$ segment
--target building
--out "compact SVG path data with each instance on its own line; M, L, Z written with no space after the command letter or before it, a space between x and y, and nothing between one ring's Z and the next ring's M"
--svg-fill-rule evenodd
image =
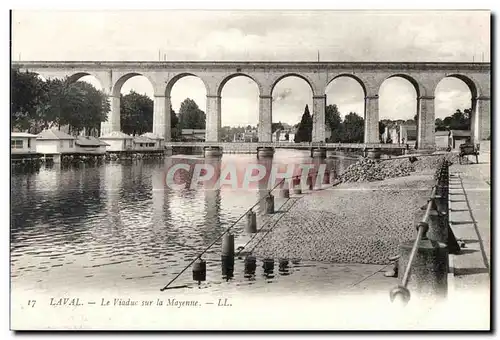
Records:
M156 141L146 137L142 136L137 136L133 138L133 150L136 151L149 151L156 150Z
M245 129L244 132L234 134L233 142L257 142L258 140L258 131L255 127L250 129Z
M276 142L294 142L295 134L295 129L293 128L287 128L283 129L279 129L274 132L272 136L272 140Z
M107 145L106 150L110 152L114 152L129 151L133 149L133 137L126 134L120 131L113 131L109 133L100 137L100 140L108 144Z
M416 142L417 138L417 128L416 123L405 123L400 125L400 143L403 143Z
M450 147L453 149L459 149L460 145L464 143L469 140L471 136L471 132L468 130L451 130L447 131L435 131L435 143L437 148L446 148Z
M155 149L162 150L160 149L164 149L164 138L157 135L151 132L146 132L148 133L144 133L142 136L150 139L154 141L155 143Z
M389 142L395 144L407 144L407 143L411 144L415 142L417 138L417 128L415 123L410 123L404 122L406 123L396 123L389 125L385 126L385 129L382 134L381 138L383 143L387 143Z
M205 129L182 129L181 132L181 139L182 141L203 142L205 141L205 137L206 131Z
M76 148L75 146L75 151L78 153L88 154L103 155L106 153L106 149L109 144L95 137L91 136L77 136L75 142Z
M37 154L37 135L35 135L23 132L11 132L11 154L22 154L26 155L31 154Z
M258 140L258 134L257 130L253 129L247 129L243 132L239 133L235 133L233 136L233 142L257 142Z
M62 131L55 129L46 129L41 132L37 137L36 148L37 152L41 154L53 154L72 153L76 153L75 142L75 137L72 136Z

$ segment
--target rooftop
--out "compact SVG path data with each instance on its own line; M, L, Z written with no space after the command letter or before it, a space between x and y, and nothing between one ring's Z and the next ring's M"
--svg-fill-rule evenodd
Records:
M164 139L164 137L161 137L151 132L147 132L142 135L141 136L151 139L155 140Z
M26 138L35 138L39 136L32 134L24 132L11 132L11 137Z
M76 139L75 144L79 145L80 146L108 146L110 145L106 143L95 137L89 136L78 136Z
M135 137L134 138L134 143L153 143L156 141L149 138L142 136L137 136Z
M54 129L48 129L44 130L39 134L38 135L37 139L42 140L71 140L76 138L62 131Z

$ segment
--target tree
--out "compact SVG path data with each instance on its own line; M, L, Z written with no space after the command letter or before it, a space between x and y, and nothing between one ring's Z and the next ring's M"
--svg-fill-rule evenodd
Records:
M180 129L205 129L206 123L206 116L204 112L199 108L195 101L187 97L181 104L179 111L179 125Z
M146 132L153 131L153 107L154 105L153 100L146 95L142 95L132 90L128 95L121 95L120 104L120 118L121 130L125 133L133 135L139 134L140 135Z
M86 82L81 81L70 84L70 88L71 88L75 97L83 98L83 100L75 101L79 105L77 109L80 114L80 116L72 115L66 119L68 123L78 134L81 130L85 130L88 134L91 130L100 128L101 123L107 120L107 115L110 110L110 105L107 96L104 92L97 90L94 86Z
M438 131L446 131L447 129L446 125L445 125L443 120L439 118L436 118L435 121L435 130Z
M40 112L39 108L44 106L48 99L48 89L47 84L38 77L37 74L29 72L22 72L15 68L11 68L11 128L15 128L23 131L27 129L37 133L40 131L33 131L41 120Z
M351 111L344 119L343 125L343 129L342 142L353 143L362 143L364 139L364 119L355 113Z
M284 130L284 127L282 123L280 122L276 123L273 123L271 124L272 132L273 133L278 130Z
M297 143L304 142L311 142L312 138L312 129L313 123L312 118L309 111L308 105L306 104L304 112L301 121L298 126L294 141Z
M171 132L171 136L172 140L176 141L177 140L180 138L181 133L179 130L179 120L178 116L174 110L173 109L171 105L170 106L170 114Z
M379 121L378 125L379 133L379 139L382 143L383 139L383 133L384 133L386 128L388 125L383 121Z
M67 77L64 79L51 79L47 80L48 92L48 100L45 105L39 108L41 112L41 119L43 122L44 128L57 126L59 128L63 125L69 125L70 129L70 133L78 133L84 129L88 131L92 129L99 129L101 122L106 121L110 106L107 96L103 92L96 89L91 84L84 82L71 82Z
M465 109L463 112L458 108L453 115L448 116L443 119L437 118L435 121L435 125L436 131L457 130L470 130L470 117L473 109Z
M342 134L342 119L337 107L335 104L326 106L325 111L325 121L326 125L330 128L331 133L330 142L339 142Z

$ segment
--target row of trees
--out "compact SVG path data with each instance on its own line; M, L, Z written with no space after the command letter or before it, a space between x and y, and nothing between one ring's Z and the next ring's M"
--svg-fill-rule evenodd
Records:
M121 95L120 107L121 119L121 130L125 133L133 135L153 131L153 100L146 95L142 95L132 90L128 95ZM173 140L179 138L181 129L205 129L205 125L206 115L198 106L194 100L187 98L181 104L178 115L170 106L170 114L172 133Z
M44 129L65 126L69 126L70 133L78 134L83 130L89 132L93 130L99 132L101 123L107 120L107 115L110 110L110 105L107 95L90 84L85 82L73 82L68 79L49 79L45 81L39 78L36 73L22 72L13 68L11 72L11 120L12 128L33 133L38 133ZM122 131L128 134L142 134L153 130L153 100L147 96L132 91L126 95L120 95L120 121ZM179 134L180 129L205 129L205 114L192 99L188 98L182 102L178 116L170 106L173 137Z
M88 131L100 128L100 123L106 120L110 105L106 95L89 84L84 82L71 83L68 79L51 79L44 81L35 74L28 72L21 72L12 68L11 73L11 121L12 127L23 131L27 130L32 133L38 133L45 128L60 127L67 124L72 132L78 133L84 129Z
M435 125L436 131L459 130L470 130L470 119L472 111L471 109L466 109L462 111L458 109L450 116L448 116L443 119L437 118L435 121Z
M330 137L327 138L326 142L344 142L348 143L363 142L364 138L364 119L354 112L351 112L342 119L339 111L336 105L328 105L325 109L325 125L331 132ZM313 118L310 112L307 104L306 106L301 121L297 126L297 130L295 136L295 142L312 142Z

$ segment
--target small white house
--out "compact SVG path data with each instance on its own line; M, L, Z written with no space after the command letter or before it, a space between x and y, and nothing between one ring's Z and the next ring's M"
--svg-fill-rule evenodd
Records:
M148 138L154 141L155 141L155 149L156 149L160 150L164 148L164 138L157 135L153 133L149 132L147 132L140 136Z
M108 134L101 136L99 139L109 145L106 148L107 151L115 152L120 151L128 151L133 149L133 137L130 136L120 131L113 131Z
M75 142L76 148L76 152L80 153L89 154L104 155L106 152L106 148L110 145L106 143L93 136L77 136Z
M47 129L49 130L44 130L37 136L36 149L38 153L45 154L51 154L72 153L76 152L75 143L75 137L72 136L62 131L53 129Z
M11 132L11 153L16 154L33 154L37 153L36 145L36 141L37 135L35 135L23 132Z
M144 151L155 150L155 144L156 146L155 140L142 136L135 136L133 140L134 146L134 150L139 151Z

